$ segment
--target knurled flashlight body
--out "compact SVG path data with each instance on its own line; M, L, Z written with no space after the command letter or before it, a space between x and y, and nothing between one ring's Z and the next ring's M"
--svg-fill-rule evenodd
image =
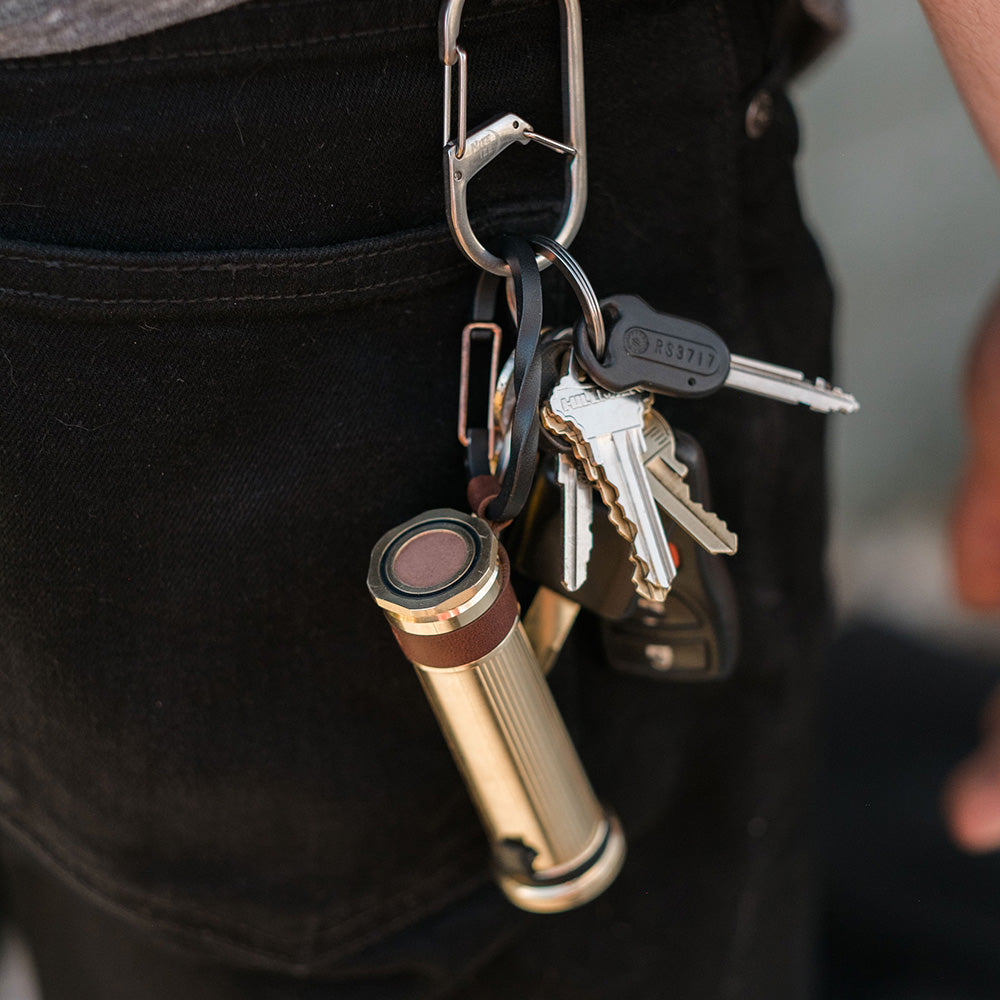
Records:
M598 803L520 621L506 554L486 521L445 508L427 512L386 533L373 550L368 586L386 615L402 649L415 668L490 839L497 881L510 900L525 910L557 913L593 899L615 879L624 858L625 841L616 817Z

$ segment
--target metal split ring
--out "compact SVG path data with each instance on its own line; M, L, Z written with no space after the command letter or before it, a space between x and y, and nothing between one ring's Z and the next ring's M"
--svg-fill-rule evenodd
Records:
M599 360L603 358L606 342L606 336L604 320L597 295L581 266L565 247L549 237L534 234L527 239L537 251L548 260L556 265L572 288L579 302L594 352Z

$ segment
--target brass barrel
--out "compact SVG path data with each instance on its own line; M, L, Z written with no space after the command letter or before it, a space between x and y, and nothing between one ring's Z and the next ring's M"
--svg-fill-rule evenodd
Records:
M498 883L514 904L534 912L557 912L575 907L597 896L616 876L624 859L625 841L618 821L596 798L520 622L505 552L487 523L476 517L445 509L429 511L389 532L374 547L368 584L373 596L384 612L404 653L412 662L489 836Z

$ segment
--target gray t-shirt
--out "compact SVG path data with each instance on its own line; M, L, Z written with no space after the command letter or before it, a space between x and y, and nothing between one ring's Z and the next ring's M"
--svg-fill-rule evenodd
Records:
M213 13L239 4L242 0L0 0L0 58L18 58L73 51L114 42ZM785 8L794 11L787 30L802 56L800 63L808 60L842 29L845 21L845 0L792 0Z
M0 0L0 58L26 57L73 51L118 41L235 6L243 0Z

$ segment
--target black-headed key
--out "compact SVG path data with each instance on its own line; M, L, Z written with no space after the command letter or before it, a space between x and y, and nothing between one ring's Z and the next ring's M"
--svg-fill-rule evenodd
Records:
M731 354L720 336L704 324L656 311L637 295L617 295L600 303L606 319L607 343L604 357L597 359L583 323L576 330L577 357L592 380L613 393L636 389L682 398L698 398L712 394L724 386L792 404L800 403L820 412L855 412L859 405L853 396L821 379L810 383L800 371Z

